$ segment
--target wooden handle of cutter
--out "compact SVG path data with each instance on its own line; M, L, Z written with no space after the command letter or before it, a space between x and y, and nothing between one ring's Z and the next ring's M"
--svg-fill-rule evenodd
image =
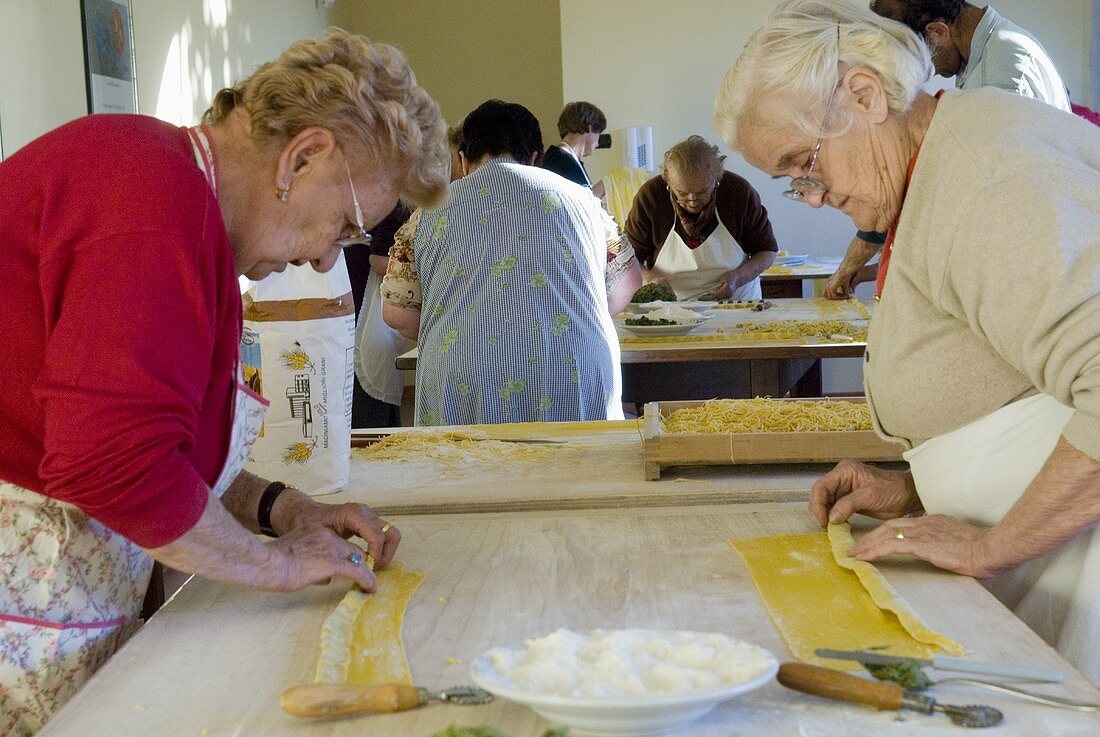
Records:
M313 684L291 688L282 694L280 700L282 709L292 715L302 717L320 717L355 714L368 712L389 713L415 708L421 704L420 690L413 686L390 684L370 687L340 684Z
M856 702L870 705L883 710L896 710L901 708L904 690L900 685L890 682L870 681L835 670L802 663L785 663L780 666L777 679L783 686L806 693L832 699Z

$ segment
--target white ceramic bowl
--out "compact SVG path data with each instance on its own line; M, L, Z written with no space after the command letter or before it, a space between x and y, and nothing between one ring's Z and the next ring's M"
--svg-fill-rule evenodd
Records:
M644 737L669 733L686 727L712 710L723 701L759 688L774 679L779 667L778 661L769 652L770 664L766 670L751 680L715 689L673 694L650 694L627 697L603 698L537 694L520 690L501 681L486 653L471 665L471 675L475 683L498 697L523 704L554 724L566 726L577 733L594 737Z

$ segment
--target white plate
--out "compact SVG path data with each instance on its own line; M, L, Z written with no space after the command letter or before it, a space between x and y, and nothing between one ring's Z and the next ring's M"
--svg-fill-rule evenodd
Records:
M779 662L768 652L771 662L765 672L751 680L717 689L674 694L649 694L630 697L577 697L537 694L519 690L500 681L486 653L473 663L470 670L474 682L498 697L525 705L549 721L566 726L581 734L596 737L641 737L662 734L683 728L711 711L719 704L735 696L752 691L770 682L778 672Z
M776 264L787 265L787 266L800 265L806 262L809 257L808 253L799 255L793 255L776 257L775 262Z
M710 317L701 317L698 321L689 323L682 323L670 325L629 325L624 322L622 326L624 329L640 337L653 336L653 337L668 336L681 336L686 334L703 324Z

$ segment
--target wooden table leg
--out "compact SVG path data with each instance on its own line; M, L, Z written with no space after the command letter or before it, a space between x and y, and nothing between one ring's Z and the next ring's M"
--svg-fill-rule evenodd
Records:
M166 601L164 574L164 566L158 562L154 562L147 591L143 603L141 613L142 619L147 621Z
M793 276L789 278L769 280L761 282L762 295L764 299L787 298L792 298L801 299L803 296L803 277Z
M802 376L795 383L790 392L790 396L795 397L819 397L823 396L822 377L822 364L821 359L813 359L811 364Z

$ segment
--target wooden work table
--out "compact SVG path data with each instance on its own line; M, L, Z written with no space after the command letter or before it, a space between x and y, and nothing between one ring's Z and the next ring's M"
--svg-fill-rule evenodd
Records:
M790 658L729 538L818 530L804 506L808 488L824 466L691 469L657 482L643 482L639 440L629 423L577 423L575 427L525 426L528 434L572 442L563 452L577 457L508 462L496 468L445 469L421 461L401 464L354 461L351 490L325 498L329 501L360 500L374 504L403 531L399 560L427 576L407 609L404 636L413 675L420 686L441 687L469 682L466 668L486 648L546 634L561 626L573 629L644 627L718 631L765 646L783 661ZM348 590L346 580L291 594L260 593L192 578L48 725L40 735L200 737L285 736L426 737L450 724L491 724L516 737L535 737L551 726L526 708L503 701L476 707L435 704L404 714L307 721L280 712L278 695L288 687L312 681L322 623ZM949 574L908 558L881 563L878 568L928 623L963 644L973 658L1060 668L1067 672L1066 684L1047 691L1072 698L1099 701L1099 692L972 579ZM774 684L725 703L681 737L885 735L907 737L957 737L961 732L941 716L881 712L804 696ZM934 690L945 703L987 703L1005 711L1005 723L990 735L1096 735L1100 716L1056 710L957 685ZM499 426L502 434L519 436L524 426Z
M803 280L823 280L835 273L841 262L842 258L828 258L808 257L804 262L789 266L778 262L761 274L762 291L765 298L799 298L803 296Z
M781 320L867 320L869 305L852 301L832 302L822 299L775 299L770 309L759 312L747 309L716 309L710 312L707 323L680 339L640 340L624 328L622 322L630 313L624 313L614 318L619 339L623 381L623 401L640 404L650 401L702 399L721 397L783 396L793 391L792 396L821 396L820 360L824 358L849 358L862 356L866 347L863 341L839 342L814 337L798 340L753 340L699 341L692 337L724 334L732 337L741 332L735 325L741 322L763 323ZM410 370L417 367L418 349L413 349L396 358L396 368Z
M404 636L414 678L421 686L438 687L468 682L468 664L490 646L517 643L564 626L573 629L643 627L719 631L763 645L784 661L789 658L729 538L817 530L802 503L402 516L393 519L404 535L399 559L427 576L407 609ZM262 593L193 579L149 622L41 732L42 737L148 735L163 737L295 736L426 737L451 724L491 724L516 737L535 737L551 726L526 708L500 700L485 706L432 705L411 712L310 721L281 713L277 698L285 688L312 681L322 622L348 589L345 581L292 594ZM971 579L948 574L907 559L880 564L880 570L929 624L964 644L971 657L1065 669L1068 681L1054 691L1071 698L1099 700L1099 692ZM772 684L722 705L679 737L889 735L907 737L956 737L962 733L942 716L884 712L809 697ZM1052 710L961 685L934 689L945 703L983 703L1003 709L1006 721L990 735L1033 737L1039 735L1094 736L1100 726L1100 716ZM508 491L483 485L485 497Z

